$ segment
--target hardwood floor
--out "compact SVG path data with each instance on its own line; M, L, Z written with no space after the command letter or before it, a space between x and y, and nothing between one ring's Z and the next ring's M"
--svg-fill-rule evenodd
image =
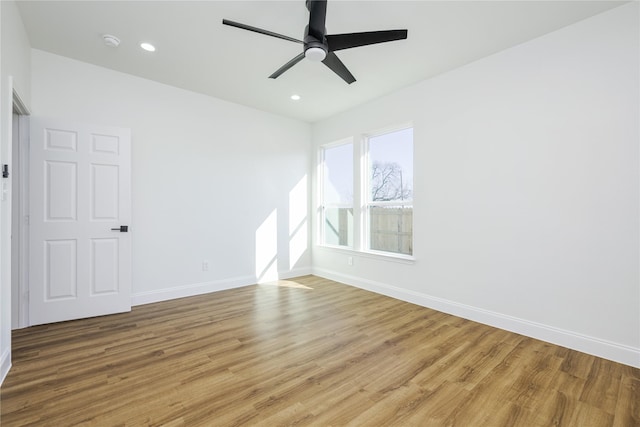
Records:
M355 425L370 426L640 426L640 370L320 278L308 275L294 280L254 286L137 307L131 313L46 325L13 331L13 366L1 390L1 426L51 426L89 425L166 426L302 425L327 426Z

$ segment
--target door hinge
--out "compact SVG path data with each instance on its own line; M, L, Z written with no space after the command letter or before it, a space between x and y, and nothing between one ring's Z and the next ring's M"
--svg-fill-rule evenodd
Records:
M25 215L24 218L24 224L27 226L31 225L30 224L30 217L29 215Z

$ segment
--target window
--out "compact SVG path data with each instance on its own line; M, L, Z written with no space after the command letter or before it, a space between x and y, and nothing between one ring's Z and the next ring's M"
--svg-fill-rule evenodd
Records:
M368 137L366 142L367 164L367 178L365 206L366 242L369 250L381 251L408 255L412 255L413 249L413 129L409 128L383 134Z
M360 145L349 140L320 147L320 177L319 224L320 244L350 248L354 250L403 257L413 256L413 128L407 127L385 132L362 136Z
M322 184L321 195L321 239L323 244L339 246L353 247L353 191L354 185L353 162L353 143L349 142L322 148L322 159L321 180Z

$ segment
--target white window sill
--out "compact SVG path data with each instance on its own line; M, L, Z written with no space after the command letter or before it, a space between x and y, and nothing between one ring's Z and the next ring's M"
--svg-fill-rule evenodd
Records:
M414 256L377 251L367 251L357 250L353 248L338 246L326 245L322 244L320 245L316 245L316 248L330 252L337 252L359 257L404 264L414 264L416 260Z

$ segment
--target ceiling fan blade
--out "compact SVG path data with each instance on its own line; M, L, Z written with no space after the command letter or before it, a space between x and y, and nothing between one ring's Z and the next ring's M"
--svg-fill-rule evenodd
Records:
M276 71L271 75L270 74L269 78L275 79L285 72L291 68L305 57L304 53L301 53L285 64Z
M356 81L355 77L354 77L338 57L333 52L329 52L326 57L322 62L329 68L339 76L346 82L350 84Z
M309 11L309 19L308 34L312 36L321 43L326 31L325 25L327 4L326 0L307 0L307 7Z
M329 52L362 46L406 39L408 32L405 28L404 30L392 30L365 32L343 34L327 35L326 36Z
M225 19L221 22L225 25L231 26L250 31L282 39L302 44L303 42L300 40L290 37L259 28L236 22Z

